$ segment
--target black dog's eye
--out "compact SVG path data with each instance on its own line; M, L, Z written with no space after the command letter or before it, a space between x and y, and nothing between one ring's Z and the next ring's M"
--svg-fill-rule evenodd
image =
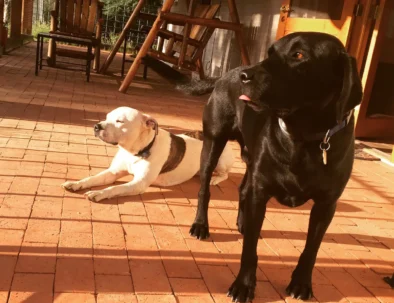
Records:
M304 55L300 52L296 52L291 56L294 58L299 59L303 59L304 57Z

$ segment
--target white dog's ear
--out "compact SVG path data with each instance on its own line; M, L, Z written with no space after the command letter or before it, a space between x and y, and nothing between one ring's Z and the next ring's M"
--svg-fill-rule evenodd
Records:
M156 120L149 116L144 114L143 117L144 117L143 121L144 119L144 124L147 128L151 128L155 130L157 134L158 130L158 122Z

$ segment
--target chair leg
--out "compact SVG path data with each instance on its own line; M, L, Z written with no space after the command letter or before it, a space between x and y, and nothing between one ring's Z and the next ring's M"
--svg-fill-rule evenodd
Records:
M50 39L48 46L47 64L52 67L56 66L56 43L55 39Z
M100 45L97 45L95 48L94 57L95 55L94 60L93 69L98 73L100 69Z
M43 39L44 41L43 37L41 37L40 42L40 54L39 67L40 71L42 68L43 52Z
M40 60L39 56L40 52L40 44L41 46L40 41L41 37L39 34L37 37L36 55L35 74L37 77L38 73L39 61Z
M87 82L91 81L90 80L91 60L92 62L91 54L92 56L92 46L90 45L88 45L88 50L86 66L86 72Z
M196 61L197 69L199 73L199 76L201 80L205 79L205 75L202 62L201 58Z

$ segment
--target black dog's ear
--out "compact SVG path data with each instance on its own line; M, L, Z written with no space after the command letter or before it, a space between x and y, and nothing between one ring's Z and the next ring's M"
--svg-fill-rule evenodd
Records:
M347 52L342 52L340 55L340 59L343 70L343 81L342 90L338 99L336 106L336 119L339 124L343 119L345 114L361 103L362 95L362 87L360 78L358 73L356 61L354 57L351 57Z

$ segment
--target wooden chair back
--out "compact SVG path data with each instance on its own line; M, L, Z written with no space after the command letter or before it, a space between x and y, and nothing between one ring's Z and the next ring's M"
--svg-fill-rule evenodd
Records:
M57 25L56 30L63 33L67 33L72 35L91 36L95 35L97 21L101 16L102 12L103 4L97 0L56 0L55 5L55 13L58 24Z

